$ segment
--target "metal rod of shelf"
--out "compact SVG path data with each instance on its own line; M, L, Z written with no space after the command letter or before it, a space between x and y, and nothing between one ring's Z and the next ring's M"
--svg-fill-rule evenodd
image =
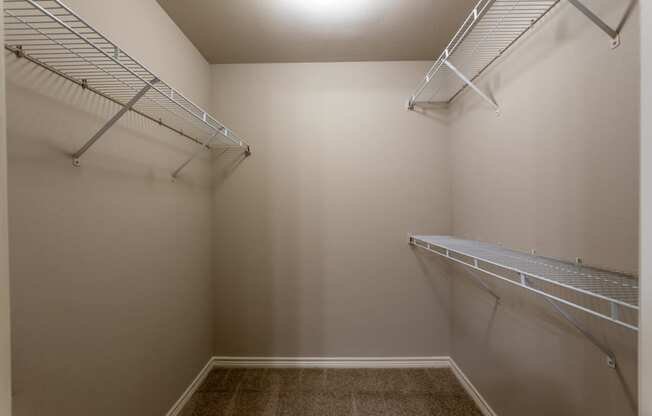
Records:
M461 79L462 79L465 84L474 90L477 94L494 108L497 113L501 111L497 103L486 94L479 88L470 80L457 68L449 61L445 59L444 64L447 66Z
M78 167L80 164L80 157L98 140L116 123L146 94L158 80L155 79L151 81L140 91L123 107L104 125L75 153L73 155L73 164Z
M413 94L408 101L408 109L413 110L418 98L430 83L435 75L440 69L444 62L456 49L464 38L473 28L478 23L479 19L485 12L496 0L480 0L453 37L437 60L433 64L426 74Z
M571 324L571 325L597 348L607 357L607 364L610 368L615 369L617 365L616 357L611 350L610 350L595 338L589 331L584 328L566 311L560 306L552 300L546 297L545 300L553 307L555 311Z
M541 295L544 300L551 305L558 314L567 321L582 335L597 348L607 356L607 364L610 368L615 369L617 364L616 358L613 352L596 339L592 334L581 325L567 312L555 302L560 302L565 304L569 303L553 296L543 293L535 288L532 288L529 283L528 276L524 273L520 273L520 286L530 290ZM430 245L424 246L417 244L416 238L410 237L410 244L436 254L463 265L469 268L471 272L471 276L489 293L495 298L497 303L500 304L500 297L482 280L473 275L473 271L478 270L511 283L516 284L515 282L483 269L479 267L479 260L473 257L473 265L469 264L450 255L452 250L447 249L442 253L432 249Z
M172 173L171 178L176 179L182 170L194 160L200 154L204 147L210 148L212 141L217 137L218 133L215 133L214 135L207 139L205 143L203 144L202 149L198 149L183 163Z
M413 109L421 103L451 103L466 87L478 92L474 81L499 57L558 4L561 0L480 0L473 9L442 53L427 72L408 101L408 108ZM496 110L495 100L487 100L486 93L483 97ZM447 64L454 64L453 69ZM458 75L464 74L463 78Z
M632 330L638 331L638 327L622 320L619 313L614 314L613 309L619 305L632 310L639 310L636 306L614 298L609 298L600 294L549 279L542 276L516 269L507 264L476 256L469 252L457 249L452 249L443 244L436 244L420 239L428 237L410 236L409 240L410 244L443 257L466 267L486 274L544 297L557 303L565 305ZM575 292L591 296L608 302L612 310L611 314L605 314L543 290L535 287L528 283L528 279L533 279L559 286ZM491 265L509 271L518 273L520 279L516 281L499 274L482 266L480 262L487 265ZM468 258L473 259L473 263L468 263L451 255L452 252ZM537 263L531 264L544 266L547 260L542 258L530 256L537 259ZM622 290L626 289L632 292L632 299L638 292L637 288L627 288L623 286ZM610 279L602 277L597 280L607 285ZM613 287L620 288L620 284L612 283ZM440 238L438 235L430 238ZM506 260L510 258L507 254ZM456 240L462 242L465 240Z
M127 104L106 94L81 80L76 79L67 74L60 71L37 59L32 56L23 54L19 47L13 47L5 44L5 49L20 58L23 58L77 85L82 88L91 92L122 107L123 107ZM200 145L204 144L198 138L191 136L159 119L157 119L133 107L131 111L159 125L168 129L173 132L182 136L190 141Z
M123 69L146 84L150 84L150 88L154 89L162 95L167 96L164 92L159 89L149 81L133 70L124 64L116 57L109 54L102 49L96 46L94 42L69 25L51 12L40 5L34 0L24 0L26 1L66 29L84 41L98 52ZM170 97L173 102L183 109L194 118L204 123L215 131L220 130L208 123L205 117L199 116L182 104ZM80 18L70 9L58 0L53 0L58 4L72 14L89 27L92 27ZM224 136L235 144L242 146L243 143L228 136ZM192 102L184 97L184 100L192 104ZM118 46L112 45L116 48ZM143 67L145 70L149 71Z
M206 137L223 136L219 144L230 145L242 149L247 156L251 154L251 147L233 132L183 95L159 79L148 69L106 38L59 0L4 0L5 48L20 58L24 58L122 107L118 113L88 142L75 154L76 164L80 156L127 112L131 111L192 141L205 147L207 142Z
M71 82L76 85L118 105L123 107L127 104L106 94L81 80L81 81L70 76L29 55L26 55L20 51L18 47L13 47L5 44L5 49L20 58L23 58L38 66L51 72ZM157 119L133 107L131 111L146 119L163 127L199 145L203 144L202 141L195 137L191 136L159 119Z
M476 282L481 285L483 289L493 297L495 298L497 304L500 304L500 296L495 293L484 280L474 274L472 269L472 271L471 275Z
M620 45L620 35L618 31L610 27L604 20L599 17L590 9L579 0L568 0L571 4L602 30L612 39L612 47L616 47Z

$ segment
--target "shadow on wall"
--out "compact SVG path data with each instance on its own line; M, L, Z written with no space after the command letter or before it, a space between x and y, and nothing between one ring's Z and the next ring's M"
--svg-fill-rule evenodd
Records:
M71 156L102 126L119 110L119 106L58 76L23 59L19 59L9 53L7 64L8 87L16 92L11 94L12 102L8 110L13 110L12 118L30 124L34 127L33 140L36 145L61 155L63 163L72 165ZM198 144L180 136L130 111L97 142L81 160L82 166L88 164L107 172L122 175L142 176L149 180L164 181L170 180L170 173L195 151ZM208 187L209 182L192 174L183 176L179 182L188 186ZM77 125L73 128L62 120L72 111L79 113ZM32 106L31 101L48 110L40 111ZM192 163L202 164L207 155ZM40 152L30 151L30 158ZM192 165L189 170L198 170Z
M189 168L182 184L172 183L170 173L197 147L134 114L126 117L85 155L80 168L73 167L70 155L86 142L117 110L113 104L23 60L8 59L7 100L11 261L12 329L15 414L163 414L211 355L212 327L210 257L210 177L207 164L198 161ZM35 382L48 388L31 388ZM106 400L118 396L124 400ZM102 380L98 388L98 373Z
M450 274L451 268L450 264L441 261L434 256L430 256L421 252L415 247L410 244L410 248L417 262L421 272L432 288L433 293L444 307L444 311L450 311L452 294L450 285L445 281ZM444 286L448 290L441 290Z
M450 118L448 108L448 104L444 103L427 103L415 106L412 111L423 116L440 123L444 125L450 125Z
M546 415L553 414L576 415L633 415L637 414L636 381L636 335L632 331L609 324L572 310L567 310L593 334L601 334L599 339L615 352L619 365L615 371L607 367L604 355L557 314L538 296L479 275L473 276L464 266L450 265L446 268L452 281L452 315L453 345L452 356L483 394L498 414L513 414ZM448 263L434 254L415 252L420 265L427 274L428 268ZM490 289L501 296L501 303L496 302L475 279L483 279ZM505 393L519 391L518 397Z
M429 278L432 283L433 291L439 298L442 303L446 305L446 310L451 310L452 304L452 287L449 283L450 277L454 275L454 271L458 266L447 261L441 257L424 252L420 249L414 246L410 246L423 274ZM488 294L486 289L482 284L478 282L478 277L469 277L473 285L488 295L487 298L492 298L493 307L486 328L486 333L483 339L488 340L500 303L496 295L491 290ZM443 293L440 289L442 284L446 284L450 288L447 293ZM436 273L435 270L443 271L443 273ZM473 269L468 271L473 273Z
M214 163L216 162L217 167L214 171L212 179L213 183L212 185L213 189L219 189L248 157L241 149L231 149L227 148L222 150L215 150L216 154L213 159Z
M497 103L496 94L510 84L517 81L521 75L527 73L529 69L535 67L541 62L554 55L559 46L581 36L581 32L578 32L577 27L568 21L567 13L580 13L575 7L564 2L556 7L517 42L512 46L485 72L473 79L473 83L481 83L483 91ZM415 112L435 120L445 120L447 124L453 124L467 112L482 109L487 109L487 103L480 99L468 100L460 100L460 95L475 94L466 87L455 98L454 103L432 103L432 105L423 105L415 108ZM544 32L550 39L546 44L545 48L538 47L537 54L528 54L525 59L513 60L509 62L508 74L503 71L492 71L493 66L500 65L512 55L524 48L528 48L528 42L532 36L542 36L540 32ZM626 4L622 1L610 2L600 15L619 13L623 8L622 17L614 27L619 34L625 26L638 4L638 0L629 0ZM552 19L560 19L561 23L554 32L546 31L545 25ZM591 24L586 30L595 30L599 41L604 38L606 44L608 39L604 33Z

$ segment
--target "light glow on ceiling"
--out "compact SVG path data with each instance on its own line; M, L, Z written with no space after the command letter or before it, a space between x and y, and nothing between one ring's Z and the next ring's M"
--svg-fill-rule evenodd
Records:
M342 23L354 21L365 18L369 14L373 0L280 0L286 10L294 14L301 15L310 20L324 22Z

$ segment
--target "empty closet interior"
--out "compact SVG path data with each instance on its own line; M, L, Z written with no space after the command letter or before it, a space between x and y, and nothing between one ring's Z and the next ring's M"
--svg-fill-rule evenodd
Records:
M641 49L639 4L634 0L242 0L113 0L2 0L6 108L13 415L367 415L638 415L639 251Z

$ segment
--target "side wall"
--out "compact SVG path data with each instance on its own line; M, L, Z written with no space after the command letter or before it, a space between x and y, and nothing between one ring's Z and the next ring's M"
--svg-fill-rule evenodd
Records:
M641 275L643 279L641 286L641 328L639 349L640 369L640 378L639 395L641 399L640 410L640 416L652 415L652 397L649 393L652 389L652 280L652 218L652 121L649 116L652 113L652 4L643 1L641 5L642 14L641 19L642 41L642 105L641 114L648 116L642 117L641 160L641 201Z
M11 412L11 347L10 324L10 297L9 274L9 263L7 197L7 175L6 114L5 91L5 74L4 55L0 55L0 415L9 416ZM4 44L4 21L0 21L0 44ZM3 14L3 3L0 3L0 14Z
M7 56L8 96L9 186L13 334L14 416L61 415L108 415L159 416L165 414L212 354L212 283L210 270L211 216L208 159L192 164L179 181L172 183L169 175L197 146L131 114L107 133L84 157L80 168L72 168L70 155L118 110L115 106L15 56ZM129 1L65 0L80 15L176 88L205 106L210 102L210 67L154 0Z
M253 156L243 161L235 154L220 155L215 165L215 217L214 266L216 281L216 355L242 356L418 356L449 355L448 280L431 259L411 250L407 243L407 232L450 233L449 142L444 121L407 112L403 104L429 64L405 61L401 63L359 63L218 65L213 68L214 110L253 144Z
M481 87L492 92L503 109L499 117L475 95L467 91L451 110L454 235L495 243L521 250L535 249L539 255L568 259L582 258L585 263L631 272L638 270L639 142L639 13L636 7L625 23L620 48L611 50L608 37L567 2L563 2L480 81ZM540 299L488 278L503 300L499 307L469 280L468 271L456 268L453 290L452 356L501 416L522 415L635 415L637 390L637 334L576 313L576 317L615 352L620 370L614 371L605 366L605 357ZM589 5L616 27L627 7L628 0L592 0Z

